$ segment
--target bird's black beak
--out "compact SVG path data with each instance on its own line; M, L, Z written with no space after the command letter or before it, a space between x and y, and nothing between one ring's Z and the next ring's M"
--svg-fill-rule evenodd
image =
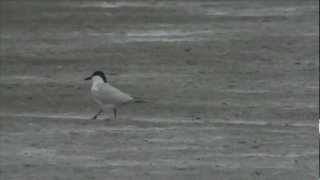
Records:
M84 79L85 80L91 80L93 78L90 76Z

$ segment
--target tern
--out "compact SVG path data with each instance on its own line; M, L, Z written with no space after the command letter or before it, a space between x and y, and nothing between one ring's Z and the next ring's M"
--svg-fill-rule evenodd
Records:
M84 79L87 80L92 80L91 93L95 101L100 107L99 111L92 117L92 119L96 119L100 114L104 112L104 110L112 108L113 109L114 119L115 121L117 118L117 108L118 108L123 105L127 104L131 102L135 102L133 97L112 86L108 81L105 75L102 71L95 71L92 75Z

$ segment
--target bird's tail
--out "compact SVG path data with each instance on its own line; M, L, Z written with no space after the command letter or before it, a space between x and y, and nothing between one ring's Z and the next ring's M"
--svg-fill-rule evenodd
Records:
M138 97L134 97L133 102L136 103L147 103L148 101L142 98Z

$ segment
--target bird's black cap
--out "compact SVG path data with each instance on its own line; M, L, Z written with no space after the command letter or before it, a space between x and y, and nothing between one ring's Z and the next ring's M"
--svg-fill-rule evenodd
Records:
M92 77L96 76L100 76L106 84L107 80L107 79L105 75L102 71L95 71L92 75L84 79L87 80L91 80L92 78Z

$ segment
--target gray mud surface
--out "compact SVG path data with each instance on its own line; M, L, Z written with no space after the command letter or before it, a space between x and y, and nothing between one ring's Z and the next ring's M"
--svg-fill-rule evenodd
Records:
M319 31L319 2L314 0L300 1L296 0L268 1L257 0L195 1L144 1L34 0L1 0L1 29L0 126L1 130L0 173L1 180L48 180L135 179L140 180L155 179L252 180L309 180L318 178L318 137L317 122L319 105L318 101ZM102 70L106 72L111 83L131 95L147 99L148 103L129 105L120 109L118 121L88 120L98 109L89 93L90 83L82 80L95 70ZM105 113L104 119L111 114Z

